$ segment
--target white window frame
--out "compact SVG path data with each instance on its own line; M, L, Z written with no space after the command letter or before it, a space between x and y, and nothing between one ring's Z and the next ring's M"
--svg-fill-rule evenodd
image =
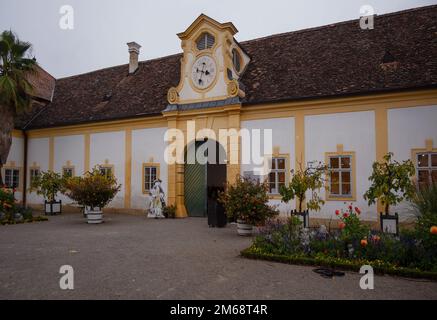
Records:
M153 187L155 180L159 179L160 171L160 167L159 163L143 163L142 175L142 186L143 192L144 194L148 194L149 192ZM146 174L149 169L150 171L148 179L147 181L146 177ZM155 173L153 177L152 170L155 170ZM148 184L149 187L145 186Z
M353 198L354 191L353 190L354 186L353 161L353 155L345 154L347 155L342 155L332 155L328 156L329 174L329 196L332 198ZM343 193L342 172L349 172L350 176L350 193ZM339 194L332 193L332 188L331 173L333 172L338 172L339 176L338 185L339 183ZM338 158L339 164L339 168L331 168L330 166L332 158ZM343 158L349 158L349 168L342 168L342 164L341 159Z
M279 185L279 173L284 173L284 185L286 185L287 181L287 172L288 164L287 166L288 157L284 156L276 156L272 157L272 164L271 168L273 168L273 162L275 162L275 169L271 169L270 173L267 176L267 180L269 184L269 194L272 195L279 195L280 188ZM275 174L275 185L274 192L270 192L270 186L271 182L270 180L270 176L271 172ZM280 160L281 159L285 160L284 161L284 169L278 169L278 160Z
M433 171L437 171L437 166L432 166L432 157L433 155L437 156L437 152L433 151L422 151L424 152L420 152L416 153L416 167L418 187L419 187L419 180L418 182L419 176L419 171L428 171L428 180L427 184L429 187L432 183L432 173ZM423 167L419 167L419 157L424 155L428 155L428 165Z
M4 171L4 183L6 187L10 188L19 189L20 187L20 183L21 173L19 168L11 167L5 167L3 173ZM17 181L17 185L14 185L14 173L17 172L18 177ZM8 184L7 183L7 179L12 179L12 185ZM9 176L6 172L11 171L11 173Z

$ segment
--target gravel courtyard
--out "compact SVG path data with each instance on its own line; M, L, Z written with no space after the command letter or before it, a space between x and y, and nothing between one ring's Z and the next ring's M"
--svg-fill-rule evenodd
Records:
M342 278L324 279L312 271L312 267L294 266L270 262L247 260L239 257L239 251L250 244L250 239L238 237L233 224L223 229L211 229L204 218L191 218L179 220L147 220L143 217L124 215L106 215L104 225L87 225L81 215L68 214L49 218L49 222L4 226L0 226L0 299L437 299L437 282L381 276L375 277L375 290L361 290L359 286L360 274L348 273ZM61 290L59 284L61 265L71 265L74 269L74 290Z

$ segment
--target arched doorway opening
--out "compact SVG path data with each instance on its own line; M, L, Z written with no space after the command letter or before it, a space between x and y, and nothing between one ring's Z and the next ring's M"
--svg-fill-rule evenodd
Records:
M223 210L217 201L218 193L224 189L227 179L226 153L221 144L214 140L206 140L192 142L186 147L185 154L184 177L184 200L188 216L193 217L203 217L210 216L211 211Z

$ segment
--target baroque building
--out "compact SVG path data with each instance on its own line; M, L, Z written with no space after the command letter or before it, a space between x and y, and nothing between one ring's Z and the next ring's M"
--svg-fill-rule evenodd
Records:
M361 30L358 19L315 28L275 35L239 43L234 37L238 31L232 22L221 23L201 14L184 32L178 33L183 53L146 61L137 61L141 46L134 42L128 43L129 63L56 80L46 94L44 102L36 105L31 114L21 118L13 135L13 146L2 174L10 186L16 186L18 199L32 206L42 206L43 199L28 190L30 178L42 171L52 170L67 175L80 175L98 165L103 173L114 175L123 187L107 209L118 212L143 212L153 181L159 178L166 193L167 203L176 205L178 217L205 215L208 199L208 187L213 184L231 182L238 174L254 176L253 164L241 162L243 147L250 143L246 137L230 136L228 145L218 144L227 156L225 164L209 165L165 162L168 143L163 139L168 129L179 129L183 137L185 152L200 145L208 136L197 138L189 134L188 126L193 123L198 131L213 132L218 138L220 129L230 129L236 136L241 129L272 129L271 173L259 179L268 179L271 204L277 204L283 213L294 207L294 203L282 204L277 190L290 179L290 171L309 161L326 162L330 167L326 189L321 191L326 203L320 212L311 212L312 218L329 219L346 200L364 208L362 215L365 220L376 221L379 208L367 205L362 196L368 188L373 162L391 151L398 160L412 159L416 167L416 179L421 183L430 183L437 175L437 5L375 16L375 29ZM402 216L407 204L395 208ZM59 195L67 209L71 201ZM231 150L236 154L236 161L230 161Z

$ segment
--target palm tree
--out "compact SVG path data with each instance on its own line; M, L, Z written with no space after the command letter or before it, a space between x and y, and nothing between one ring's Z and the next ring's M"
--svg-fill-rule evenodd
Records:
M20 41L16 35L11 31L3 31L0 35L0 185L3 185L1 170L7 159L10 149L12 141L12 132L14 128L14 123L17 116L18 115L29 110L32 105L32 96L33 88L28 79L29 73L35 73L36 61L28 56L31 43Z

